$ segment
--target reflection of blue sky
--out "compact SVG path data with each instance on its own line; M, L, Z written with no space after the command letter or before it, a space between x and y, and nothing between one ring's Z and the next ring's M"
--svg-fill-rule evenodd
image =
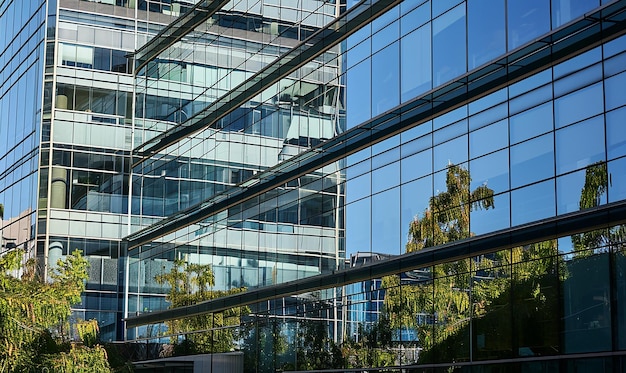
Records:
M472 180L470 184L470 190L473 190L482 185L485 185L492 189L495 193L499 193L509 189L509 153L507 148L502 150L471 161L469 171L470 171Z
M551 101L520 113L509 118L510 132L510 140L512 144L526 140L530 138L547 132L553 130L553 103Z
M626 107L606 113L606 127L607 149L607 154L609 160L626 154L626 130L625 126L626 122ZM624 94L624 98L626 99L626 94ZM625 85L622 87L626 87L626 83Z
M546 218L554 215L555 211L555 192L554 179L546 181L513 191L511 193L512 225L518 225Z
M605 160L604 127L604 116L599 116L588 120L556 131L556 168L557 174L563 173L582 168L596 162Z
M623 155L626 150L625 109L620 107L626 104L626 73L618 74L624 61L599 64L603 49L596 48L579 56L435 118L402 133L400 150L387 151L399 145L397 136L350 157L346 201L352 202L375 195L346 210L348 223L360 228L355 232L347 231L347 253L363 250L369 244L373 251L395 254L404 251L410 221L424 212L430 197L446 190L446 165L456 164L470 170L472 190L483 184L495 191L495 208L471 212L471 232L479 234L577 209L586 166L606 159L610 160ZM352 127L457 76L533 39L572 17L598 5L598 1L578 1L498 0L486 9L481 0L469 0L467 6L456 0L433 2L404 2L373 24L349 37L347 97L348 127ZM604 200L613 201L626 196L626 187L612 186ZM626 161L616 160L608 165L613 178L626 178L620 168ZM598 74L603 69L613 74L602 83ZM603 129L603 116L599 115L605 109L614 111L606 114L606 135ZM373 160L357 164L356 159L365 160L370 153ZM391 227L390 221L399 224L401 228ZM399 13L403 18L399 24L395 18ZM368 167L376 170L364 175ZM351 247L350 242L358 242L358 246ZM428 22L431 11L434 19Z
M490 209L477 209L470 212L470 232L475 235L491 232L501 229L508 228L510 225L510 214L509 193L506 193L494 196L494 207Z
M470 158L475 158L509 146L508 145L508 120L505 119L482 128L470 133L469 140L470 144L469 148L470 154Z
M370 240L371 234L371 203L370 198L365 198L365 199L355 202L346 206L346 257L349 257L349 255L360 251L367 252L371 251L371 244Z
M399 207L400 209L400 188L398 187L372 196L372 251L378 253L398 255L401 253L400 246L400 229L401 225Z
M442 144L435 146L433 153L434 165L434 171L445 169L449 164L460 164L467 161L468 153L468 144L467 135L464 135Z
M608 171L610 179L608 194L609 198L609 202L613 202L626 199L626 158L622 158L608 163Z
M557 213L561 214L580 210L579 209L579 205L581 194L585 181L585 170L580 170L557 178L556 184L557 192ZM602 203L606 203L606 194L601 197Z
M554 134L550 133L512 147L510 148L511 178L511 187L514 188L554 176L554 153L553 149L554 145Z

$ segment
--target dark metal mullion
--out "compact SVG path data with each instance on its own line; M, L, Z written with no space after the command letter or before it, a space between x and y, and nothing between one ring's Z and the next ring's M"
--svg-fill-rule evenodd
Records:
M626 222L626 200L591 209L579 211L514 228L480 236L397 256L390 259L370 264L306 278L272 286L265 287L192 305L142 315L126 319L126 329L132 327L214 312L218 312L235 307L253 304L262 301L324 289L337 287L384 276L489 253L541 241L598 229L607 229L612 226Z

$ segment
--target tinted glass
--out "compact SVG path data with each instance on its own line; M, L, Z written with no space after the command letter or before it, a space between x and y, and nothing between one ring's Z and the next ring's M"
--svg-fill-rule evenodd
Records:
M556 132L556 166L557 174L560 174L585 167L599 161L604 161L604 119L602 115L560 130Z
M520 142L530 138L547 132L553 130L553 105L551 101L513 116L509 119L510 129L510 140L512 144Z
M400 92L399 71L400 66L399 61L399 43L396 42L372 56L372 76L376 78L372 80L372 116L375 116L388 110L398 105Z
M552 134L548 134L511 147L510 151L511 163L511 187L513 188L550 177L554 176L554 147Z
M468 69L470 70L483 64L503 54L506 50L505 4L504 0L491 1L487 7L483 0L467 0L468 34Z
M608 159L612 159L626 154L626 107L606 113L606 128L607 150Z
M347 104L347 127L351 128L371 118L371 60L367 59L347 71L347 82L346 86Z
M439 17L433 21L433 74L434 86L437 86L450 80L466 72L466 32L465 9L465 5L460 5Z
M426 24L413 32L405 36L401 41L401 98L403 102L415 97L422 93L426 92L432 88L431 72L431 29L430 24Z
M562 127L575 122L589 117L598 114L603 111L604 104L603 100L602 83L598 83L582 89L581 89L555 100L554 106L555 112L555 124L557 128Z
M511 213L513 226L546 218L555 215L555 188L553 179L540 183L531 185L511 192Z
M512 50L545 33L550 30L550 2L543 0L509 0L507 3L508 29L508 50Z

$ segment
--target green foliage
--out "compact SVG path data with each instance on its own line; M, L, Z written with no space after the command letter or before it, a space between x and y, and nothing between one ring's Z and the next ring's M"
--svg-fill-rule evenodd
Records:
M15 250L0 258L0 372L24 371L42 368L54 363L57 355L69 354L64 361L66 366L83 355L94 362L101 357L105 356L91 350L70 350L69 338L63 331L68 330L67 319L70 314L70 307L80 301L80 295L84 289L84 282L87 278L87 263L78 250L67 256L66 260L59 260L56 272L51 275L52 282L45 282L36 275L35 261L31 259L22 266L24 251ZM100 363L106 365L106 358Z
M427 270L436 281L424 281L418 284L409 282L401 285L400 275L383 277L381 286L386 290L384 304L384 313L388 314L390 328L394 330L402 328L413 328L417 330L420 347L427 350L431 346L441 341L464 326L469 320L470 301L469 296L470 270L468 259L437 265ZM430 198L428 207L421 217L416 217L410 224L406 252L414 252L429 247L440 245L470 237L470 214L473 210L494 208L493 190L483 184L470 192L471 177L469 171L460 166L452 164L448 166L446 174L446 190ZM418 325L416 315L421 313L436 315L437 321L434 327Z
M245 338L243 342L244 360L245 371L258 372L274 372L280 368L284 368L280 361L281 356L287 352L288 346L285 335L282 331L283 322L273 318L258 319L245 326Z
M597 162L587 167L585 174L585 183L581 191L579 206L581 210L595 207L600 205L602 196L607 192L609 179L606 162ZM608 234L606 230L600 229L578 234L572 236L572 240L575 252L577 257L584 256L588 256L593 253L586 249L601 247L615 240Z
M93 319L87 321L85 320L77 322L76 326L77 332L84 345L88 347L95 347L98 337L99 329L97 320Z
M249 312L248 307L239 307L216 313L212 313L169 321L167 323L169 331L174 336L171 343L175 345L175 353L180 354L211 353L231 351L235 347L234 343L237 337L234 326L238 326L240 314ZM166 298L170 303L171 308L186 306L209 300L240 293L246 290L245 288L237 288L226 291L212 290L215 284L213 272L210 265L188 263L184 260L176 259L170 272L155 276L156 283L167 284L170 289ZM184 339L180 342L177 335L184 335Z
M460 166L452 164L448 166L446 174L446 184L447 190L430 198L428 207L421 218L416 216L409 226L409 240L406 246L406 252L418 251L424 248L435 246L470 237L469 224L471 211L477 209L488 209L494 207L493 190L482 184L470 193L469 188L471 181L469 171Z
M359 341L349 340L343 345L343 353L347 358L347 363L350 368L384 367L396 365L396 355L392 348L392 330L389 318L389 313L380 313L378 322L368 329L359 328Z
M68 373L107 373L111 372L107 359L107 354L103 346L97 345L91 348L72 345L68 352L62 352L58 354L50 355L46 355L44 362L44 367L47 367L50 371Z
M296 363L296 370L308 370L327 369L341 367L345 367L345 362L341 351L331 338L329 338L327 328L329 324L325 321L303 319L298 324Z

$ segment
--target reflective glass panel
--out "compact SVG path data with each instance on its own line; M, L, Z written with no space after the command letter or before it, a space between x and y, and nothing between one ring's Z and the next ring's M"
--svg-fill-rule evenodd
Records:
M598 83L582 89L581 89L555 100L554 106L555 112L555 124L557 128L562 127L580 120L584 119L602 112L604 107L602 87L602 83Z
M605 157L604 138L604 116L599 116L588 120L556 131L556 168L557 174L560 174L585 167L599 161L604 161Z
M462 136L439 145L434 148L434 170L436 171L444 168L451 164L455 164L457 165L467 161L468 147L468 140L467 135Z
M626 105L626 73L622 73L606 79L604 83L605 95L605 109L608 110L621 106Z
M626 200L626 158L622 158L608 163L608 172L610 179L608 195L609 197L609 202L613 202L622 200Z
M371 200L367 198L346 206L346 255L358 252L369 252L371 249Z
M470 159L486 154L505 147L508 145L508 120L503 120L470 133L469 135L470 147Z
M554 146L552 134L547 134L517 145L510 148L511 172L511 187L513 188L550 177L554 176Z
M399 64L399 44L396 42L377 53L372 58L372 117L380 114L398 105L400 97Z
M555 188L553 179L526 187L511 192L511 207L512 225L514 226L554 216L555 212Z
M503 54L506 50L505 2L504 0L491 1L487 7L483 0L467 0L468 24L468 69L470 70L483 64Z
M553 106L551 101L513 116L509 119L510 129L510 141L512 145L538 135L545 133L553 129Z
M399 255L402 251L400 245L400 211L398 210L400 205L400 187L395 188L372 196L372 252Z
M609 160L621 156L626 155L626 107L606 113L606 126L607 148L607 154Z
M465 6L461 5L454 8L433 21L433 74L434 86L440 85L466 72L466 37Z
M473 190L481 185L485 185L494 191L494 193L499 193L509 189L509 153L507 149L502 150L470 161L470 169L472 181L471 180L470 189Z
M429 23L412 32L401 39L401 97L402 103L423 93L432 88L431 71L431 28Z
M552 0L552 27L555 28L564 24L582 15L586 12L599 6L599 0Z
M550 30L550 2L543 0L509 0L507 3L508 29L508 50L512 50L541 35L542 35Z
M350 113L347 117L347 127L351 128L371 118L371 60L367 59L347 71L347 82L346 86L347 92L347 112Z

